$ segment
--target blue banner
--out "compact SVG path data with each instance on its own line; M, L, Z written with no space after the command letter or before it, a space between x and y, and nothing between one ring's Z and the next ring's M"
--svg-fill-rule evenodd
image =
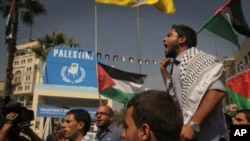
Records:
M97 108L83 107L60 107L48 105L38 105L37 108L37 116L40 117L47 117L60 118L64 118L67 112L72 109L83 109L87 111L90 115L92 120L96 119L95 118L95 115Z
M77 86L81 86L92 87L96 88L97 86L96 65L95 52L93 49L83 48L74 48L57 46L53 48L52 48L49 53L46 60L46 65L45 69L44 82L46 84L55 84L60 85Z

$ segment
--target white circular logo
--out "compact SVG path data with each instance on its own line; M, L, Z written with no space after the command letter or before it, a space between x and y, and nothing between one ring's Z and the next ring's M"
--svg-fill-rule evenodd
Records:
M79 71L78 73L78 68L72 68L72 66L77 64L76 63L72 63L74 65L69 66L63 66L61 70L61 76L63 81L69 83L79 83L83 81L85 77L86 73L83 67L79 67ZM78 77L78 75L80 72L80 77Z

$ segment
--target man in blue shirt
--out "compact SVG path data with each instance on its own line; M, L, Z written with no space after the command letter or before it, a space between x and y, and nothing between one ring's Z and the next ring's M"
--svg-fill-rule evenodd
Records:
M114 123L113 125L113 120L114 114L112 108L106 105L102 105L98 107L96 114L96 124L98 128L99 128L97 133L96 138L99 141L123 141L123 138L122 140L121 135L122 129L117 127Z

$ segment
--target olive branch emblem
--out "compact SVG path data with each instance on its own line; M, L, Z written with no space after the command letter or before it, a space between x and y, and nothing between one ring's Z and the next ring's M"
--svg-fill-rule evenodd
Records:
M71 81L65 74L66 70L67 70L67 66L63 66L61 70L61 74L62 80L68 83L79 83L83 81L85 77L86 73L84 69L85 68L80 67L81 76L77 79L75 81Z

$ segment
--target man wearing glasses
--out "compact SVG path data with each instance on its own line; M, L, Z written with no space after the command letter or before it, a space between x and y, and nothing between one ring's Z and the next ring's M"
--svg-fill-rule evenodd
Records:
M97 141L123 141L123 138L122 140L121 135L122 129L117 127L114 123L113 125L113 120L114 114L112 108L106 105L102 105L98 107L96 114L96 124L99 129L98 129L96 137Z

